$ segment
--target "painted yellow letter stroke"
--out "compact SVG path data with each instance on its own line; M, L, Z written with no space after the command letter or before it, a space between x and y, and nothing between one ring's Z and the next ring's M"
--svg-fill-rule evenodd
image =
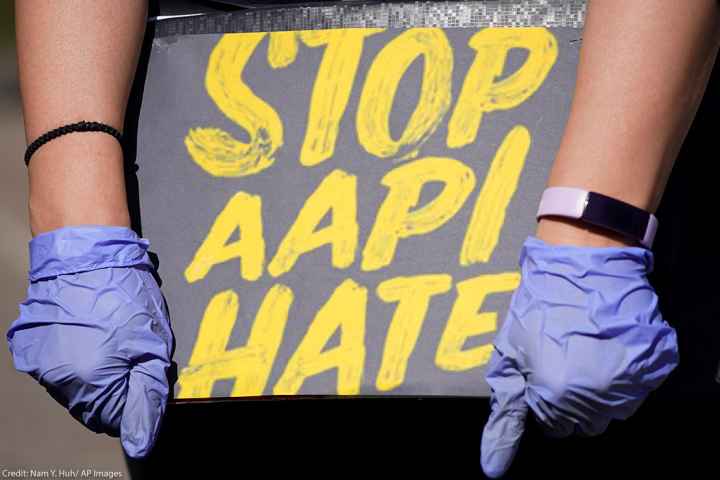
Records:
M236 258L241 259L241 275L245 280L254 281L262 275L265 253L265 242L263 236L261 197L243 192L237 192L228 202L225 207L216 218L208 234L197 251L193 259L184 272L185 279L189 284L205 278L214 265ZM239 239L229 244L226 243L237 228L240 232Z
M451 45L442 29L434 28L412 28L402 33L389 43L378 53L369 70L356 112L356 127L359 142L367 152L380 158L399 157L406 159L415 157L420 147L435 131L450 106L452 98L452 85L453 53ZM390 125L390 114L400 82L412 63L420 56L424 59L422 83L418 103L398 141L391 138Z
M205 79L205 84L208 94L218 107L228 118L247 131L250 137L250 143L244 143L237 140L229 133L217 127L203 127L191 128L185 138L185 145L193 161L210 175L220 177L240 177L255 174L269 167L274 162L273 153L283 145L283 126L280 117L272 107L254 93L242 78L243 71L249 59L266 33L235 33L223 35L211 53Z
M475 173L468 167L456 159L437 157L425 157L397 167L383 177L382 184L389 188L387 195L378 211L377 217L364 249L361 268L366 271L377 270L390 264L394 256L399 239L428 233L440 227L455 215L460 209L475 185ZM422 189L425 184L434 181L443 182L443 189L436 197L421 207L410 211L418 203Z
M262 395L264 390L283 335L294 293L286 286L279 284L272 287L266 295L260 307L245 346L227 350L227 344L238 316L239 304L237 294L232 290L226 290L215 295L209 302L202 320L195 344L187 367L183 368L178 378L179 390L178 398L210 398L215 381L227 379L235 379L231 396L253 396Z
M543 83L558 57L558 45L554 34L548 29L541 27L529 27L525 28L486 28L473 35L469 42L469 46L477 51L476 57L467 74L456 103L456 107L449 121L447 143L448 148L459 148L474 142L484 114L489 112L514 108L526 100L536 92ZM508 53L511 48L520 48L527 49L529 54L523 65L519 69L500 81L495 81L503 72Z
M493 347L492 343L483 344L466 350L461 349L468 338L479 335L491 333L497 329L497 312L478 312L486 298L490 293L511 292L518 287L520 279L520 273L516 272L504 272L506 273L482 275L460 282L456 284L457 297L440 340L436 353L435 362L439 368L449 371L463 371L488 363Z
M460 265L465 266L480 262L488 262L499 240L501 230L505 222L507 209L518 187L519 181L531 143L531 135L527 128L521 125L516 125L506 136L495 155L475 204L471 219L468 226L459 257Z
M298 393L306 378L333 368L337 368L337 395L351 395L358 394L361 386L365 357L365 330L367 299L367 289L350 279L346 279L337 287L323 307L319 310L302 341L288 362L286 368L273 389L274 395L289 395ZM337 347L322 351L338 327L341 329L340 343Z
M300 37L307 46L312 47L326 46L318 71L311 98L308 116L306 133L300 155L300 164L307 166L314 166L331 157L334 152L340 124L346 109L356 75L366 37L382 31L385 29L345 28L347 29L310 30L301 32Z
M358 239L356 177L337 168L327 176L307 200L290 229L281 243L275 256L268 266L268 272L275 277L288 272L302 254L316 249L326 244L330 244L332 248L332 265L336 268L345 268L353 263ZM326 214L332 210L332 223L321 229L315 230Z
M377 288L377 294L384 302L394 302L398 303L387 333L381 365L376 380L376 388L380 391L387 391L397 387L404 381L408 362L417 342L429 305L432 296L447 292L452 286L452 276L445 274L429 274L409 277L397 277L382 282Z

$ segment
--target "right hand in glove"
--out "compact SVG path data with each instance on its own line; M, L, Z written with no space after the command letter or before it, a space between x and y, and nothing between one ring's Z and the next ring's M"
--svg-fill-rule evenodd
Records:
M591 247L549 244L531 235L522 246L519 262L522 272L521 283L513 294L507 316L496 336L486 375L492 393L490 398L491 412L483 431L481 443L481 464L486 475L495 478L502 476L510 466L525 428L525 420L530 412L548 436L559 438L575 434L593 436L603 433L612 419L627 419L637 410L651 392L659 387L679 363L679 357L676 330L664 320L659 308L658 297L646 276L653 270L654 256L651 250L638 247Z
M11 325L7 337L15 368L32 376L79 421L95 432L118 436L126 453L133 458L144 458L154 445L164 412L169 392L167 371L170 366L174 340L160 289L152 274L154 267L146 253L150 243L127 227L94 225L64 227L37 235L30 242L30 283L26 298L20 305L20 315Z

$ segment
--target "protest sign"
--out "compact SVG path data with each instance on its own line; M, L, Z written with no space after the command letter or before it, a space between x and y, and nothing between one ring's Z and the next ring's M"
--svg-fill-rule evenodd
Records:
M524 239L535 232L537 207L562 136L572 97L582 32L579 2L513 2L515 6L545 4L541 14L503 16L502 9L477 15L481 2L427 2L425 16L416 13L405 27L389 13L403 5L367 5L344 17L346 23L366 19L360 26L331 26L323 7L294 9L303 29L261 29L269 11L207 16L164 26L159 21L150 54L139 120L136 163L143 236L151 241L176 338L177 398L243 397L267 395L490 395L483 371L492 351L492 341L520 279L518 256ZM440 10L445 23L431 21Z

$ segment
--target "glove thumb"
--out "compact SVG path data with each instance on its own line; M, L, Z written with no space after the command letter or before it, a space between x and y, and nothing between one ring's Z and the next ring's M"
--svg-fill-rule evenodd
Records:
M146 457L151 451L157 437L165 410L169 389L164 364L161 360L157 359L135 365L130 372L127 395L122 417L120 434L122 446L128 456L138 459Z
M486 378L488 382L494 389L490 399L491 412L483 431L481 443L481 463L484 473L491 478L497 478L503 475L509 468L515 456L524 430L528 407L524 400L525 379L515 366L512 360L496 351L493 354L494 360L491 364L491 369Z

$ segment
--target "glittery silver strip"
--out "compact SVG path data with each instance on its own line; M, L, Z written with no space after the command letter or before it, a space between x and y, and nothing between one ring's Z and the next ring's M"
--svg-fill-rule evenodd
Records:
M242 32L259 32L343 28L389 28L434 27L450 28L467 27L514 27L537 26L583 28L587 0L486 0L482 1L468 1L381 3L347 2L307 6L265 7L239 10L234 12L157 20L156 37L177 35Z

